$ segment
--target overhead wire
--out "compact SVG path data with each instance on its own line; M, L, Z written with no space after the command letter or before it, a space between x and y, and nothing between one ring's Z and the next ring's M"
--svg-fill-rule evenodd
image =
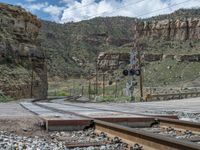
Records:
M193 1L191 0L186 0L184 1L179 3L175 3L171 5L170 5L167 7L162 8L150 11L147 13L139 14L133 17L137 18L147 15L160 11L166 9L174 7L178 5L180 5L190 1ZM146 1L144 0L140 0L142 1L138 1L134 3L128 3L127 5L120 7L119 7L115 9L115 11L114 11L110 13L108 11L103 12L103 13L98 14L88 19L91 19L99 16L106 13L107 12L109 13L105 14L108 15L112 14L118 10L119 10L126 7L131 5L140 3L141 2Z
M70 9L65 11L65 12L69 12L73 10L76 10L84 8L93 4L96 4L95 0L91 2L79 7L70 8ZM76 2L77 2L77 1L76 0ZM81 3L80 2L80 4L81 4ZM68 8L69 8L69 7L68 6Z

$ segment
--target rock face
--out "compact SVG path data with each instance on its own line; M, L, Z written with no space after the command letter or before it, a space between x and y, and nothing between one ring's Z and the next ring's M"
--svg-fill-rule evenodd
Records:
M112 70L114 70L124 66L128 64L129 64L130 54L128 53L100 53L98 57L98 63L97 61L98 67L99 69L103 71Z
M158 61L162 60L163 56L163 54L145 54L144 56L144 60L147 61L151 62L152 61Z
M200 62L200 54L192 54L194 55L190 54L192 55L183 55L177 56L175 57L177 61L184 62L182 61L195 62Z
M121 68L122 68L130 63L130 53L115 53L107 52L109 53L103 52L99 54L98 59L98 68L103 71L114 70ZM170 59L174 60L181 62L200 62L200 54L182 55L172 55L154 54L144 54L143 57L143 61L150 62L157 61L161 61L165 59Z
M156 38L160 38L168 40L186 40L191 39L195 40L196 39L200 39L200 19L198 18L187 18L189 19L179 20L169 20L153 21L149 22L151 21L138 22L135 24L135 28L138 37L149 37L154 39Z
M4 93L5 95L9 95L18 98L25 98L30 97L41 98L45 98L47 95L47 72L45 60L45 56L40 47L40 43L37 39L38 34L41 24L33 14L27 13L24 9L10 5L0 4L0 69L3 68L1 71L0 76L2 80L0 80L0 88ZM8 77L10 82L7 81L6 77Z

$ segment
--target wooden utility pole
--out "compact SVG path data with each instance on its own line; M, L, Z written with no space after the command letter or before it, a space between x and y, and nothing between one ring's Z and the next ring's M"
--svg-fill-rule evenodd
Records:
M82 97L84 94L84 86L82 84L81 95Z
M139 40L138 30L140 30L136 27L138 27L137 23L138 23L136 19L135 30L135 37L134 35L135 41L135 46L138 53L138 62L140 73L140 96L141 98L140 99L142 102L143 98L143 73L141 63L141 52L142 48L143 48L141 44L139 44L138 38Z
M96 95L97 97L98 95L98 54L96 49L96 88L95 86L96 90L95 88L96 92L95 91Z
M115 99L117 97L118 87L117 83L118 85L118 80L116 80L115 89Z
M31 58L31 88L30 86L31 90L30 88L30 95L32 99L33 96L33 82L34 74L33 70L34 64L33 58Z
M89 101L91 98L91 94L90 96L91 89L91 85L90 76L89 78L89 82L88 89Z
M143 100L143 74L141 62L141 48L139 48L138 51L138 59L140 74L140 95L141 99L139 100Z
M139 100L143 100L143 73L142 69L141 56L142 45L140 44L139 43L139 39L138 28L137 30L138 24L136 19L135 26L135 37L134 35L135 43L135 48L137 52L138 56L137 55L138 59L138 68L140 71L140 95L141 99Z
M105 95L105 73L103 73L103 99Z

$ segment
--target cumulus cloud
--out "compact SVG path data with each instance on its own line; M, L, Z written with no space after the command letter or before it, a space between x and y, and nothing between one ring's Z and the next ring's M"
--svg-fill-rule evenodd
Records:
M62 16L60 20L61 23L73 21L75 22L99 16L122 16L135 17L139 17L143 18L152 16L162 14L170 13L180 8L189 8L197 6L200 6L200 1L196 0L191 0L187 1L187 2L183 0L150 0L152 1L146 0L102 0L98 3L95 3L95 0L83 0L80 2L69 3L68 7L64 10ZM170 8L169 6L174 5L175 3L175 6ZM154 11L159 9L163 9L159 11ZM62 0L65 1L71 1L69 0ZM182 2L186 3L180 4ZM91 4L92 5L87 5L87 4Z
M188 8L200 6L200 1L198 0L97 0L83 0L59 0L56 5L49 4L48 2L39 3L33 2L36 0L25 0L30 2L27 4L20 4L32 12L38 11L38 10L50 15L53 21L60 22L58 23L72 22L70 21L76 22L89 19L100 16L120 16L137 17L144 18L162 14L170 13L180 8ZM172 6L173 4L173 7L169 7ZM184 4L179 4L182 3Z
M64 7L60 7L52 5L48 5L50 6L45 7L41 10L43 10L43 12L50 14L53 20L55 21L59 21L60 17L60 14L61 16L63 9L64 11Z
M37 0L24 0L27 2L35 2Z
M33 12L36 11L44 9L46 6L47 8L49 4L47 3L49 2L46 2L44 3L29 4L25 5L27 4L23 5L25 4L20 4L23 6L27 9Z
M37 13L35 12L40 11L49 15L50 16L52 21L54 21L59 22L63 11L66 8L64 7L60 7L55 5L51 5L47 2L39 3L33 3L29 2L32 4L24 4L20 3L17 5L20 5L29 11L33 12L31 13Z

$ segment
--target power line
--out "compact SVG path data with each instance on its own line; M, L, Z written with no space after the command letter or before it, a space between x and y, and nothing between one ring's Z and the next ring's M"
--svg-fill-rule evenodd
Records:
M178 3L173 4L167 7L155 10L151 11L150 11L147 13L145 13L134 16L135 18L139 18L139 17L154 13L155 12L170 8L174 7L175 6L180 5L187 2L191 1L192 0L188 0ZM114 14L112 13L116 12L116 10L119 10L130 5L131 4L133 3L130 3L124 6L120 7L119 7L114 11L110 13L107 13L107 15ZM88 19L91 19L98 16L103 14L109 11L106 11L100 14L98 14ZM135 3L132 4L135 4L139 3L146 0L142 0L140 1L139 1Z
M121 7L116 8L115 11L114 11L108 14L112 14L116 12L116 11L126 7L130 5L137 4L146 0L141 0L133 3L129 3ZM105 13L105 12L104 11L104 13Z
M188 0L178 3L173 4L167 7L155 10L151 11L147 13L141 14L136 16L137 18L143 16L154 13L155 12L160 11L166 9L171 8L175 6L180 5L187 2L191 1L192 0Z
M95 0L92 2L79 7L72 8L68 10L64 11L67 12L71 12L73 10L81 9L91 5L94 4L96 4ZM68 8L70 8L69 6ZM80 2L80 4L81 4L81 3Z
M98 4L94 1L92 2L87 4L80 7L76 7L72 9L66 11L66 12L70 12L70 11L84 8L93 4ZM146 0L142 0L132 3L128 3L128 4L121 7L115 9L115 11L124 7L126 7L130 5L139 3L143 1L144 1ZM99 15L103 14L101 13L94 16L94 17L98 15ZM114 13L113 11L111 14ZM104 13L107 11L103 12Z
M116 12L116 11L126 7L130 5L137 4L146 0L141 0L133 3L132 1L132 3L128 3L125 5L121 7L116 8L115 10L109 13L106 14L112 14ZM95 17L99 17L98 16L103 14L109 11L105 11L102 13L96 14L96 15L88 19L91 19Z

